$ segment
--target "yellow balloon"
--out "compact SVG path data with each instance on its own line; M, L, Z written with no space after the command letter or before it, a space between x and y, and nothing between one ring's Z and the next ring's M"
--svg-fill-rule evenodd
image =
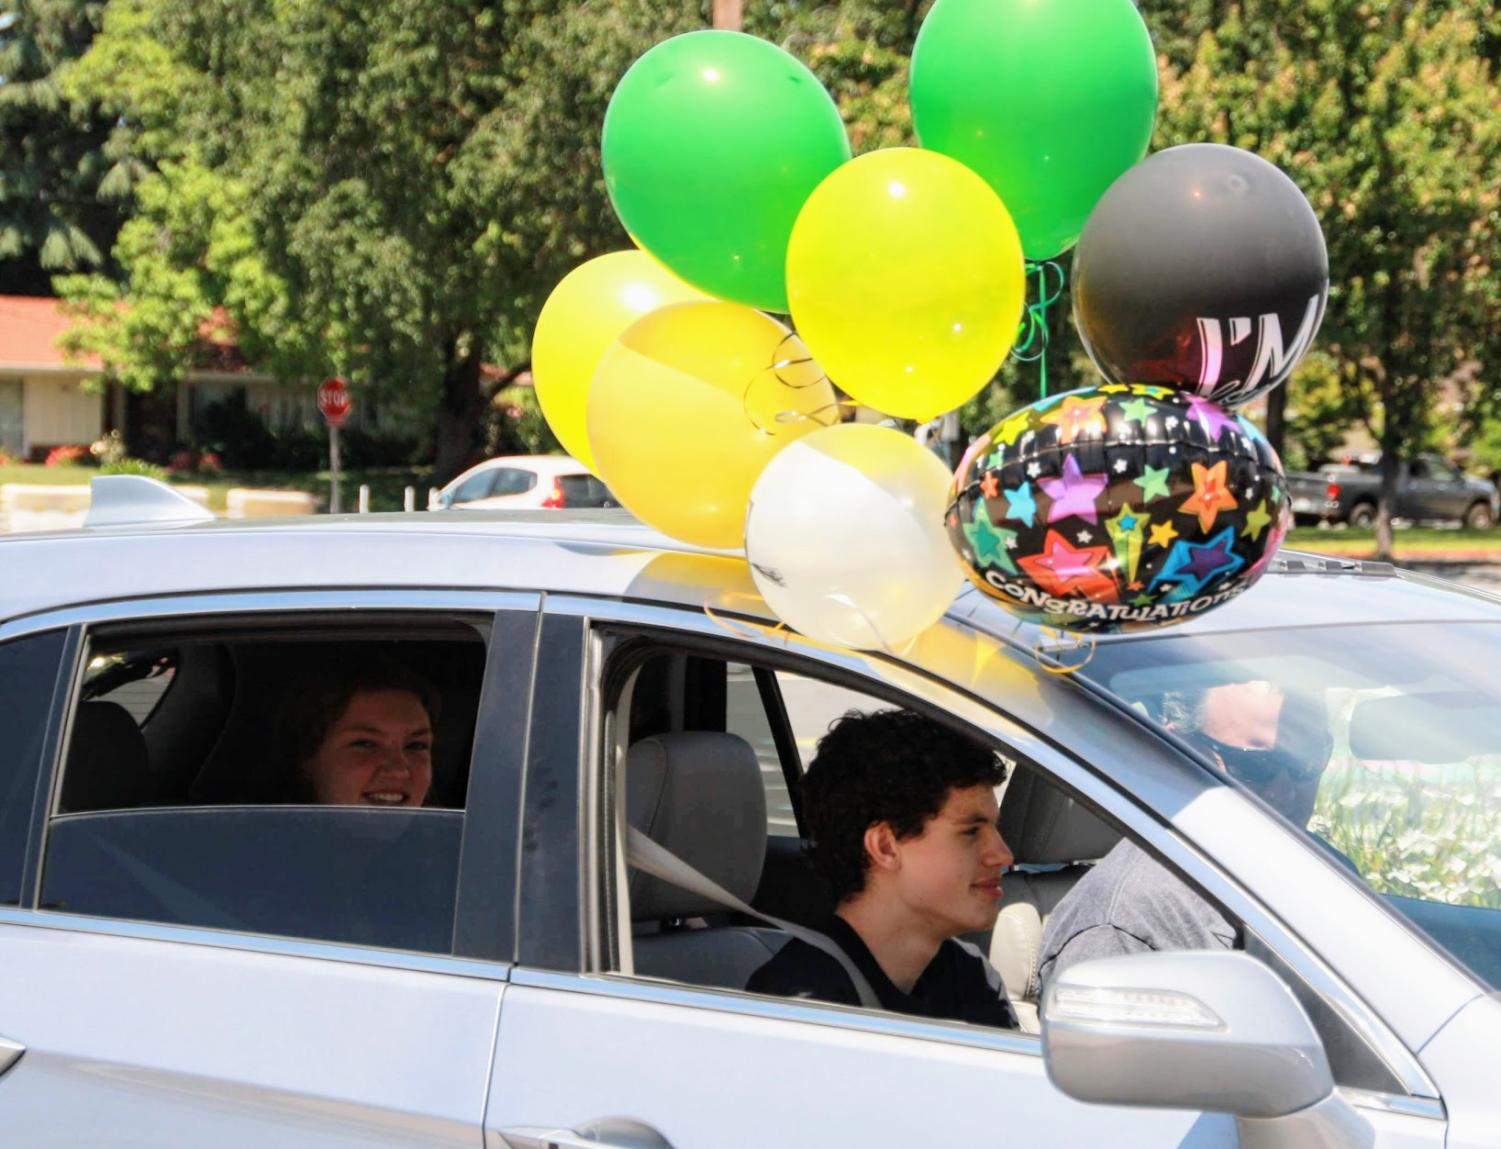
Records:
M652 310L675 303L706 300L710 297L682 282L641 251L623 251L600 256L577 267L560 282L544 304L533 335L532 370L535 392L547 422L567 452L597 473L587 435L586 404L591 381L603 355L627 327Z
M633 324L604 355L588 395L588 435L599 474L624 506L645 522L670 536L706 547L729 549L741 547L750 490L768 461L788 443L838 420L833 391L802 345L781 323L743 305L721 302L683 303L654 311Z
M791 315L797 331L834 383L860 402L892 416L928 420L967 401L994 376L1014 342L1024 305L1025 269L1020 239L1007 209L985 180L954 159L921 149L901 148L871 152L842 165L817 187L799 213L788 249L787 276Z

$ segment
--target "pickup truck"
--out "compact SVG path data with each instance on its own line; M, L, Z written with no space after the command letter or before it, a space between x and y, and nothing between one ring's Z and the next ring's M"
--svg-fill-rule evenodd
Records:
M1494 484L1462 474L1440 456L1425 454L1399 464L1394 517L1412 520L1458 520L1473 530L1491 528L1498 520L1498 493ZM1370 527L1375 521L1381 481L1380 464L1328 464L1317 472L1289 472L1288 481L1296 521L1346 523L1353 527Z

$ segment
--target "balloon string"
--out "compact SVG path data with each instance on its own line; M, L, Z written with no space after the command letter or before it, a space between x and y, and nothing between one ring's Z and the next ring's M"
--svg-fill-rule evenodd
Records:
M1092 661L1097 649L1093 634L1081 634L1043 625L1039 627L1039 636L1033 646L1033 652L1043 670L1052 674L1064 676L1071 675L1084 668ZM1080 650L1087 650L1082 662L1068 664L1061 659L1060 653L1076 652ZM1043 650L1045 642L1059 643L1066 639L1072 643L1066 650L1056 646L1051 650Z
M1065 285L1065 272L1056 260L1026 262L1026 274L1029 279L1035 275L1037 279L1036 299L1027 306L1018 330L1017 340L1011 354L1019 362L1039 362L1040 398L1047 398L1047 352L1049 340L1048 308L1060 299ZM1057 278L1056 288L1051 286L1050 279L1055 273Z
M742 394L742 406L749 421L759 431L769 434L777 433L755 414L751 400L751 393L766 372L770 372L781 386L796 391L831 382L797 341L795 334L789 332L777 344L770 363L748 381ZM783 425L812 420L825 427L834 425L842 421L842 408L859 406L851 400L837 401L808 411L784 410L775 412L770 419L774 424ZM810 364L814 370L793 371L794 378L790 380L784 372L788 369L807 368ZM799 374L806 377L801 381L794 381Z

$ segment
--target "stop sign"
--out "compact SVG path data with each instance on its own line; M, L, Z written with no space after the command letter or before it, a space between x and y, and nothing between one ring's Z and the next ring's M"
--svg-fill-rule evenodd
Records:
M325 381L318 389L318 406L328 425L332 427L340 426L346 419L352 407L352 397L343 379L335 377Z

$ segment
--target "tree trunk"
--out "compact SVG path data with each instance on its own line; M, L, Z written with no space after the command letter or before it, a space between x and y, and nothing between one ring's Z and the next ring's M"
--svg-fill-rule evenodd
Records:
M1280 458L1284 452L1285 426L1285 411L1287 400L1287 383L1274 388L1267 394L1266 423L1265 429L1267 440Z
M436 486L444 484L478 460L482 453L481 438L483 430L485 401L480 386L480 371L483 355L483 341L477 338L466 338L452 342L435 423L435 457L433 481Z
M743 12L743 0L714 0L712 24L714 28L738 31L742 30Z
M1396 413L1389 400L1384 406L1382 433L1380 438L1381 452L1381 481L1379 491L1377 516L1375 528L1376 559L1392 561L1393 537L1392 519L1395 506L1398 475L1401 463L1400 448L1402 438Z

